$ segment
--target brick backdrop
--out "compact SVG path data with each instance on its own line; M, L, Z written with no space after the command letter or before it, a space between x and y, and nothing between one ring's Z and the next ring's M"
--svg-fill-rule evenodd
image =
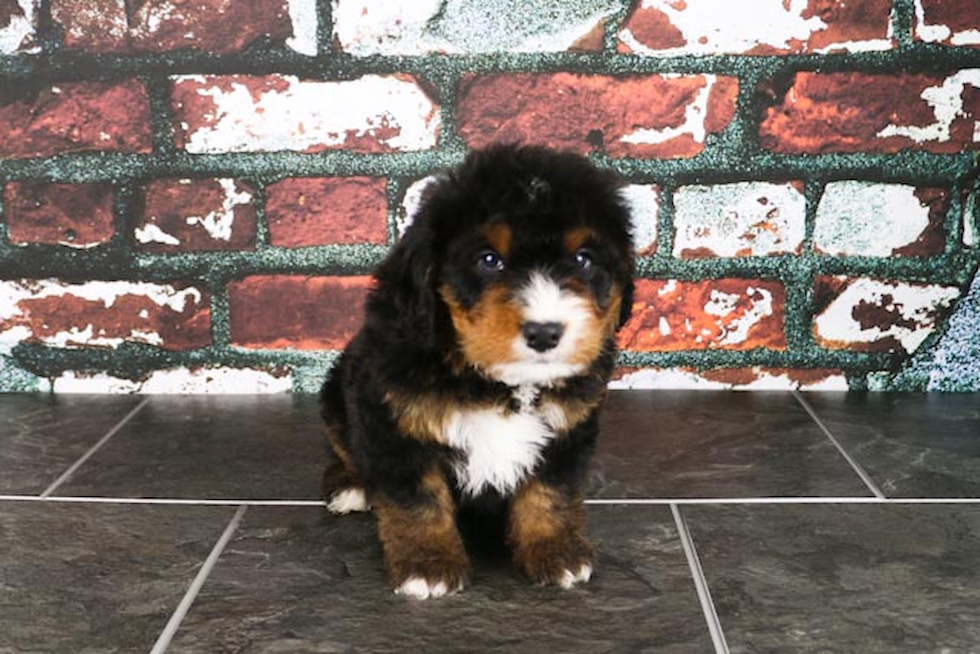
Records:
M976 175L980 140L980 9L975 0L757 0L750 4L721 0L523 0L407 0L379 2L364 0L0 0L0 389L119 392L312 391L355 328L371 270L405 226L429 174L460 162L469 148L499 140L537 142L579 151L626 176L640 253L634 317L621 333L623 353L615 385L720 388L895 388L960 390L980 388L980 282L971 284L980 262Z

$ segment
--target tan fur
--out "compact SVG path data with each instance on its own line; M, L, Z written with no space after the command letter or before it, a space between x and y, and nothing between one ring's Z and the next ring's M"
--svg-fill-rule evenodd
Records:
M454 400L441 394L429 392L410 393L390 392L385 395L385 400L392 412L401 433L423 441L445 443L445 428L454 413L458 412L459 408Z
M569 231L564 235L563 242L566 252L573 254L581 248L596 239L595 233L592 229L585 227L579 227Z
M602 401L603 397L588 401L569 399L556 399L553 393L546 390L542 394L541 402L539 410L547 423L560 436L582 423Z
M559 584L567 571L575 571L586 565L591 565L592 550L585 538L585 518L584 505L581 498L565 498L557 491L539 480L532 480L520 490L513 500L510 510L508 525L508 537L513 547L516 561L531 580L543 584Z
M468 311L459 304L448 287L442 287L441 292L442 297L448 308L466 362L479 370L486 370L495 365L514 361L513 344L519 335L522 320L520 308L509 300L507 290L500 287L493 287L486 290L478 302Z
M484 236L489 244L499 254L506 258L511 254L512 248L513 234L510 228L506 223L500 222L495 222L485 227L482 231Z

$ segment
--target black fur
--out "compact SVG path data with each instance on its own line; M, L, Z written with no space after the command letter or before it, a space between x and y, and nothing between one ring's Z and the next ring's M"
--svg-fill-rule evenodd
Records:
M367 301L363 327L346 349L325 382L321 394L323 416L334 435L333 445L349 462L333 462L324 479L326 497L352 483L364 488L371 503L386 501L409 512L434 501L421 481L435 466L444 474L457 506L472 504L507 507L509 497L491 489L477 497L464 496L455 485L452 463L460 454L443 442L403 433L390 397L438 397L455 407L498 405L503 412L515 411L514 389L467 362L441 289L449 288L464 311L473 308L492 284L516 287L526 282L531 269L546 269L551 277L584 287L601 310L608 310L613 288L621 299L621 313L612 319L620 325L628 318L632 294L632 249L628 216L615 175L595 168L584 157L533 147L497 146L471 154L460 168L442 176L427 194L411 226L375 272L375 283ZM575 423L547 443L532 476L571 501L582 501L588 461L598 433L597 415L615 359L615 341L609 334L597 355L580 374L540 386L536 401L587 407ZM473 263L486 244L480 230L492 222L506 223L515 243L504 274L489 273ZM568 254L562 237L571 231L584 228L599 236L588 245L592 266L583 271Z

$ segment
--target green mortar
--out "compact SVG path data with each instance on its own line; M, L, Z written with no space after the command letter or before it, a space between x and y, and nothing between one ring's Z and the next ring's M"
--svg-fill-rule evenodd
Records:
M781 155L760 149L756 137L759 107L755 89L760 82L808 70L895 73L980 67L980 49L951 48L915 43L909 34L914 12L912 0L895 0L892 20L899 47L890 51L833 55L670 57L636 57L615 52L615 34L628 12L627 2L567 2L569 10L619 6L606 28L604 51L595 53L501 54L357 58L331 53L330 0L318 0L320 56L313 58L275 47L257 46L242 54L219 56L189 52L124 56L77 54L58 50L58 35L48 30L40 35L47 53L32 57L0 57L0 91L69 80L140 77L151 91L155 152L149 155L81 154L26 161L0 161L0 180L111 181L120 193L116 208L117 236L107 245L84 253L56 247L0 245L0 278L123 279L149 281L188 280L212 291L214 346L190 353L170 353L149 346L127 345L113 351L65 351L24 344L16 347L0 371L0 389L39 388L44 379L76 368L136 379L159 367L213 365L260 368L284 365L293 370L295 391L314 392L336 352L246 351L229 347L227 281L253 274L365 274L385 255L383 246L335 246L289 249L269 246L264 216L259 212L259 244L255 252L197 253L166 255L133 252L128 242L133 223L128 198L140 181L160 176L240 178L263 192L265 186L288 176L361 175L390 177L389 198L397 201L408 182L462 161L466 150L455 123L457 85L465 74L566 71L593 74L705 73L738 76L740 83L736 117L724 131L710 138L702 155L687 160L593 159L636 183L658 183L663 191L657 255L637 261L637 275L691 280L735 276L778 280L787 285L786 328L789 347L784 351L696 351L622 354L621 363L632 366L682 366L700 369L752 366L841 368L854 387L925 388L932 364L953 341L960 352L977 353L978 334L958 331L960 315L975 326L976 313L967 299L951 322L941 328L900 374L877 375L878 371L897 371L909 358L903 354L829 351L816 346L810 333L813 279L820 274L850 274L957 285L965 292L980 263L980 248L962 249L964 213L958 192L973 185L980 153L941 155L910 151L886 155L865 154ZM316 79L344 79L397 72L418 76L441 105L442 131L439 148L419 153L365 154L333 151L309 155L291 152L189 155L173 148L167 77L178 74L278 73ZM928 259L874 258L838 259L814 255L680 261L672 257L673 192L683 184L757 180L806 180L808 248L812 239L815 206L826 180L853 179L952 187L954 200L946 221L948 238L944 255ZM961 381L942 388L965 387L979 378L976 368L967 364L951 374ZM537 29L540 13L535 1L522 6L528 31ZM493 9L504 0L488 0L481 4ZM390 234L394 235L394 206L392 202ZM956 357L945 357L942 365L954 365Z
M0 389L4 392L36 392L49 390L50 385L48 381L37 376L19 367L10 357L0 356Z

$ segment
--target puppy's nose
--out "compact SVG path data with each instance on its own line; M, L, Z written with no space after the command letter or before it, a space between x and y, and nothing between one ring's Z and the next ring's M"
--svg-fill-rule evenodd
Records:
M545 352L557 346L564 332L564 327L561 323L555 322L527 322L522 325L522 333L529 347L538 352Z

